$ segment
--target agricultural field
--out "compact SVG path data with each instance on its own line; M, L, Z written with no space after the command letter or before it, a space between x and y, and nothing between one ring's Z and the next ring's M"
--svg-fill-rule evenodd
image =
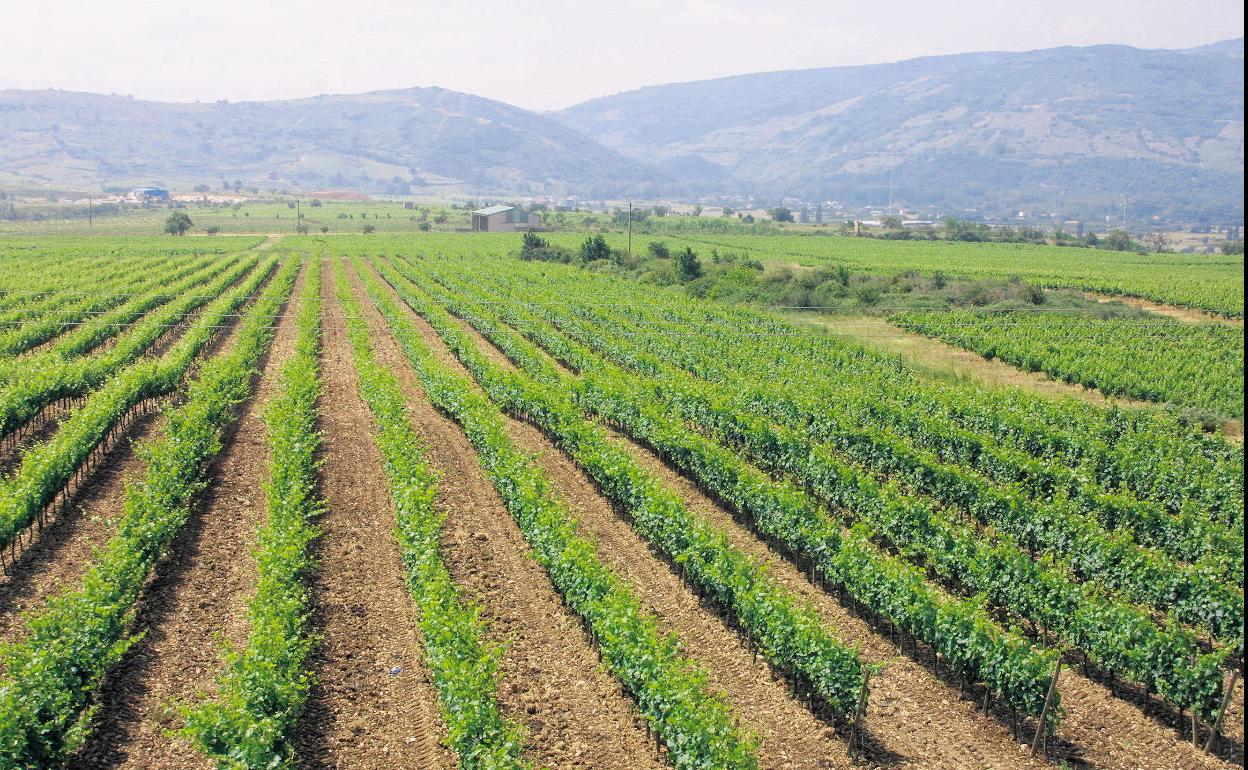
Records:
M285 236L269 230L211 237L0 235L0 768L987 768L1223 769L1244 767L1244 458L1242 445L1177 408L1082 400L932 375L902 357L779 314L770 299L718 296L738 272L761 285L788 263L783 291L808 274L851 291L883 275L926 272L1131 295L1242 317L1242 258L1119 255L1084 251L953 244L911 244L790 236L664 237L671 250L696 249L704 272L617 258L593 262L519 259L519 236L382 231ZM992 315L965 309L890 312L882 320L1107 392L1243 418L1243 326L1110 316L1072 330L1051 314ZM588 233L550 233L551 248L578 249Z
M251 200L232 203L209 203L185 202L178 210L186 213L194 224L189 234L198 236L240 234L296 234L301 223L312 234L362 234L367 227L376 232L421 232L423 225L431 231L446 231L469 228L470 220L467 210L442 204L421 203L410 209L395 201L364 202L325 200L302 197L298 201L293 196L280 200ZM101 212L89 218L86 205L50 204L21 204L22 218L0 220L0 236L38 235L91 236L142 236L160 233L171 210L166 206L127 204L126 210Z
M1068 247L945 241L896 241L828 236L707 236L688 239L704 248L744 252L765 262L790 262L803 265L835 264L866 272L889 273L942 271L950 275L1000 278L1016 276L1042 287L1078 289L1106 294L1142 298L1242 319L1244 304L1243 256L1170 253L1146 254Z
M1058 379L1113 395L1166 403L1211 414L1242 418L1244 402L1244 327L1214 322L1191 324L1142 314L1116 319L1092 319L1071 314L1045 312L1037 309L1014 308L992 312L969 310L894 313L889 318L897 325L1032 371L1042 371Z

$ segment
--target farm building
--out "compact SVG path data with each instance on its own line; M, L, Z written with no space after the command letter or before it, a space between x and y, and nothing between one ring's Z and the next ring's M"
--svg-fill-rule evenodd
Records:
M486 232L509 232L525 230L538 227L540 223L540 217L536 214L526 212L513 206L497 205L477 210L472 212L472 230Z
M136 201L168 201L170 197L169 191L163 188L149 187L137 187L130 189L127 197L131 200Z

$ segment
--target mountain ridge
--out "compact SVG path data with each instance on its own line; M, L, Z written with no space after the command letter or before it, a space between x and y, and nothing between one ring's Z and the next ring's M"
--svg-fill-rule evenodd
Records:
M1086 216L1115 211L1125 201L1139 217L1242 219L1243 213L1243 37L1189 49L1155 50L1110 45L931 56L891 63L764 72L646 87L592 99L556 112L536 113L498 101L431 86L264 101L168 103L70 91L0 91L0 185L80 186L157 182L182 186L243 178L249 186L356 189L377 193L687 197L830 200L865 206L926 206L946 212L1054 212Z
M241 177L253 185L274 182L296 186L331 186L374 191L405 192L411 187L518 194L555 194L567 192L572 184L591 187L633 182L640 176L663 178L545 116L501 102L437 87L417 87L267 101L159 102L85 92L0 90L0 178L37 179L53 184L137 182L151 178L167 182L213 182Z
M1239 38L1195 49L1148 50L1116 45L1044 49L1026 52L984 52L915 59L895 63L758 73L642 88L584 102L557 113L562 122L631 157L644 158L664 169L701 169L701 178L685 176L686 185L751 189L758 194L885 204L891 185L905 203L970 207L988 198L982 188L1004 189L1012 181L1032 189L994 197L996 211L1043 206L1058 212L1076 201L1103 206L1124 194L1158 213L1199 212L1199 199L1212 199L1221 216L1242 216L1243 164L1243 39Z

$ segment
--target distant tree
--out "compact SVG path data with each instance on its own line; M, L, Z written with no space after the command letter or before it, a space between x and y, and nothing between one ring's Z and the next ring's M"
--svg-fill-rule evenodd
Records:
M697 217L702 216L703 210L702 205L695 205L692 211L692 216Z
M735 213L733 209L729 207L723 207L722 212L722 217L732 217Z
M418 224L418 229L423 232L429 232L432 227L430 223L426 221L423 221Z
M1163 232L1153 232L1149 234L1148 241L1149 252L1158 253L1162 253L1170 251L1171 243L1169 236Z
M209 236L216 235L221 232L221 226L214 224L206 227L205 231Z
M752 224L755 222L755 217L751 214L748 213L743 215L738 215L743 223Z
M894 214L885 216L881 219L881 223L885 228L892 229L899 229L904 226L902 217Z
M314 197L310 202L310 207L314 208L318 208L323 206L322 201Z
M629 224L630 215L628 210L620 208L615 208L612 213L612 223L621 227L625 227ZM643 222L654 212L650 209L636 207L632 209L631 218L633 222Z
M987 240L989 233L989 229L986 225L960 220L948 216L943 222L944 237L949 240L975 242Z
M1126 231L1119 229L1115 229L1108 232L1103 240L1105 248L1118 251L1125 251L1132 250L1136 245L1132 238Z
M199 193L206 193L210 191L210 186L206 184L198 184L193 187L193 191Z
M179 236L183 235L194 225L189 215L181 211L176 211L171 213L165 221L164 232L172 235Z
M651 241L648 246L648 252L652 258L667 259L671 257L670 251L665 243L657 241Z
M603 236L600 233L587 238L581 247L581 258L586 262L611 258L611 251Z
M686 247L683 251L677 253L675 261L675 266L677 274L682 282L687 282L701 277L703 273L702 266L695 252L690 247Z
M440 213L435 216L433 220L435 224L446 224L449 220L448 215L444 213Z
M322 225L319 229L322 234L328 233L330 228L326 225Z
M670 211L669 207L662 205L655 205L652 210L655 217L662 217L667 216Z
M292 210L296 208L296 203L293 201L287 201L286 204L288 208Z
M308 234L309 228L307 224L301 223L296 228L297 234L304 235Z
M1240 255L1244 254L1244 240L1241 239L1223 241L1220 245L1219 248L1222 253L1226 255Z
M369 224L365 224L362 229L363 233L370 234L375 233L376 229L375 225Z
M780 206L769 210L769 214L774 221L779 222L794 222L794 217L792 212L788 207Z

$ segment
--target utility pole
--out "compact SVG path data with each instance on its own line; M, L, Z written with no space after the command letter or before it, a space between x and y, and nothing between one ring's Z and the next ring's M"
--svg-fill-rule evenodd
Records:
M93 196L89 194L88 197L88 205L89 227L93 227Z
M628 203L628 244L627 249L629 261L631 262L632 251L631 244L632 240L633 206L631 200Z
M296 207L297 211L296 224L296 235L300 234L302 225L301 204L301 198L296 197Z

